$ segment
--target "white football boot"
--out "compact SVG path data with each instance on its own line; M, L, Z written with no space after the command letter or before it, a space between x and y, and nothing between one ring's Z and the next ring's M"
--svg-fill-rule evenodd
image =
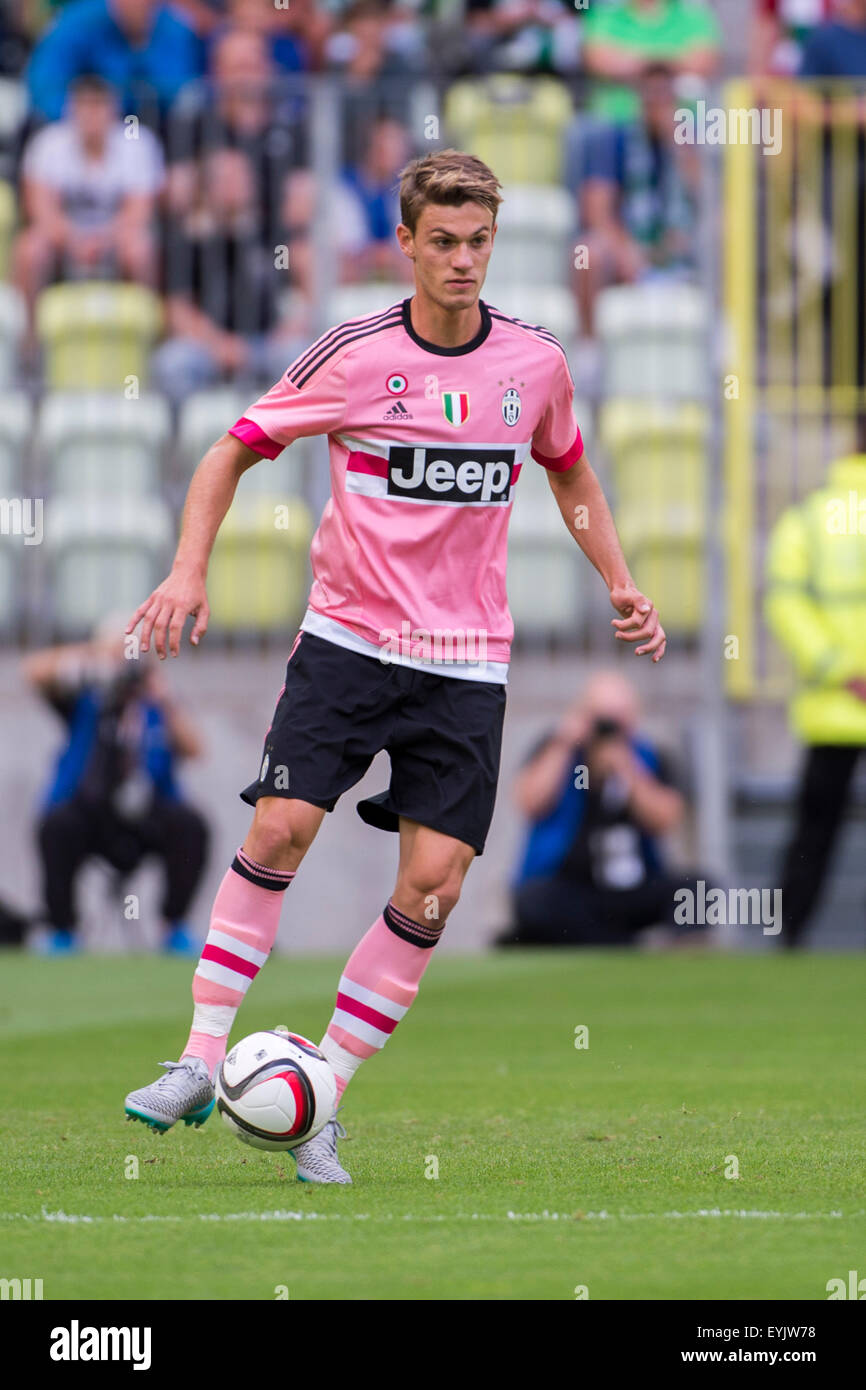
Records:
M179 1062L164 1062L165 1074L149 1085L126 1095L125 1110L128 1119L141 1121L157 1133L164 1133L180 1119L187 1125L201 1126L208 1118L215 1105L214 1090L206 1063L201 1058L187 1058Z
M352 1178L342 1167L337 1158L337 1139L346 1138L346 1131L335 1115L316 1136L289 1151L296 1160L298 1180L311 1183L321 1183L352 1184Z
M342 1167L337 1158L337 1139L348 1137L344 1128L335 1115L316 1136L289 1151L296 1160L299 1180L311 1183L323 1183L352 1184L352 1178ZM284 1025L278 1025L272 1031L290 1037L289 1029Z

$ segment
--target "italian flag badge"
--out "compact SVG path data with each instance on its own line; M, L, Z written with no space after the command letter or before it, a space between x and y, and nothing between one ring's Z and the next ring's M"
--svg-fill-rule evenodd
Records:
M470 409L468 392L454 391L442 392L443 413L446 419L451 425L456 427L464 424L469 417Z

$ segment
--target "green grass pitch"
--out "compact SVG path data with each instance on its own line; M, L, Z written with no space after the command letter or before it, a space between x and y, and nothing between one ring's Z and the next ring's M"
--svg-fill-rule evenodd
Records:
M364 1066L348 1092L341 1157L356 1181L350 1189L298 1184L291 1158L258 1154L237 1142L215 1114L200 1131L179 1127L161 1138L123 1118L124 1093L156 1076L160 1059L176 1058L188 1025L190 965L152 958L90 957L45 961L6 953L0 1033L4 1102L2 1116L1 1275L42 1279L45 1299L573 1299L582 1287L591 1299L826 1299L826 1281L866 1267L863 1005L866 963L862 956L741 957L530 952L433 960L416 1005L382 1055ZM318 1040L329 1016L342 960L275 957L252 986L234 1036L282 1022Z

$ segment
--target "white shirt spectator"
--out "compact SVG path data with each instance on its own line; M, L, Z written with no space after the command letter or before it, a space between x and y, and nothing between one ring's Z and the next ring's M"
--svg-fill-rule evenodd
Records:
M159 141L147 127L138 125L135 138L128 138L123 123L117 122L110 130L101 160L87 155L75 125L63 119L46 127L32 138L25 151L22 167L23 177L52 188L61 196L64 214L77 226L85 230L103 226L114 216L125 198L133 194L157 195L164 181L164 159Z

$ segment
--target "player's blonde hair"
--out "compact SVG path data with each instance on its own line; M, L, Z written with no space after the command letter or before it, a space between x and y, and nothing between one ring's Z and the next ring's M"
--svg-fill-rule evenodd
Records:
M422 208L429 203L459 206L467 202L475 202L489 210L495 223L498 209L502 199L498 191L502 185L487 165L476 156L453 149L446 149L415 158L400 173L400 205L402 221L414 234Z

